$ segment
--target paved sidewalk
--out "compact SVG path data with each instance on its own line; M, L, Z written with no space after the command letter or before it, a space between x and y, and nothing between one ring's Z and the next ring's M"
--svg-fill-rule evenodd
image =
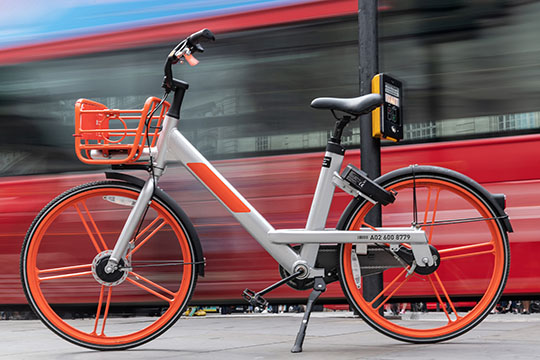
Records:
M290 353L303 314L276 314L228 315L210 314L205 317L183 318L160 338L135 349L116 352L102 352L89 350L71 344L59 338L38 321L0 321L0 337L2 345L0 359L100 359L249 359L318 359L322 360L345 359L491 359L540 359L540 314L529 315L499 314L491 315L475 329L456 339L439 344L421 345L401 343L378 333L348 312L313 313L308 329L303 353L295 354Z

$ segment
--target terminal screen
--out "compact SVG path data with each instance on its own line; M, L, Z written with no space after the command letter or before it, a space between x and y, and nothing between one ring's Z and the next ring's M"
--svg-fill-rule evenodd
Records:
M400 90L398 87L387 82L384 82L384 96L386 112L385 116L388 121L399 126L401 121L400 116L399 108L400 104Z

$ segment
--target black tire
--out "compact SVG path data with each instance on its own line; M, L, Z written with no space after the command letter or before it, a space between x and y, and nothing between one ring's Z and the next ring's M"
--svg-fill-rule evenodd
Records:
M413 221L413 201L416 188L417 211L419 223L428 225L423 227L430 242L439 251L440 265L432 274L422 275L416 272L410 277L403 266L369 271L367 258L379 251L389 252L386 244L368 245L368 255L356 255L352 244L343 244L339 251L340 278L343 291L351 305L368 324L383 334L402 341L417 343L431 343L447 340L461 335L475 327L488 315L499 299L504 289L509 271L510 255L506 224L501 216L501 211L485 189L465 176L449 170L435 167L417 166L394 171L379 178L375 181L387 190L393 189L397 191L395 202L383 208L383 226L411 226ZM354 199L339 220L338 229L357 229L371 225L363 220L373 206L364 200ZM371 290L378 294L368 299L363 296L363 284L358 282L359 272L352 269L356 264L360 264L362 277L368 272L384 274L384 287ZM395 307L404 315L384 313L384 309ZM443 314L431 311L418 312L435 305L442 310ZM428 226L431 222L441 221L455 220L459 222ZM464 221L480 217L488 220Z
M68 190L49 203L37 216L28 230L22 249L20 266L22 285L29 304L40 320L55 333L66 340L84 347L100 350L121 350L141 345L161 335L179 319L191 297L197 281L196 251L190 234L193 227L185 214L174 209L156 191L132 249L130 268L106 275L99 271L100 267L115 243L131 207L128 199L136 199L140 191L140 186L120 181L102 181L85 184ZM136 321L125 319L129 316L150 315L138 317Z

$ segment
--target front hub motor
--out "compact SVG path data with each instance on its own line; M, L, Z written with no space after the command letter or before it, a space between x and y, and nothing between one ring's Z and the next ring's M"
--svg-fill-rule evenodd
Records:
M123 259L119 261L118 267L115 271L111 273L106 273L105 268L109 260L113 250L107 250L98 254L94 259L92 263L92 273L97 282L103 285L108 286L116 286L122 283L126 279L128 275L128 271L124 269L125 264Z

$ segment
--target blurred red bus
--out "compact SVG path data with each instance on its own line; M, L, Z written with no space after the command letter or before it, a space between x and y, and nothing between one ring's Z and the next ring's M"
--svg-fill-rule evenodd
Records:
M213 18L193 20L10 49L0 50L0 209L0 305L26 304L19 280L19 255L24 235L33 218L46 203L67 188L103 177L102 172L77 162L72 149L73 103L80 97L91 98L116 108L139 108L147 96L160 94L162 60L177 39L204 26L217 31L219 41L208 46L198 68L180 69L178 76L190 82L182 115L181 130L276 228L304 227L320 165L322 151L334 120L326 113L309 110L308 103L316 96L354 96L358 93L356 1L316 1ZM540 5L519 3L499 10L497 16L515 19L486 27L480 18L470 20L466 28L461 22L450 23L444 28L429 28L437 13L388 1L381 9L381 38L382 68L404 79L407 85L406 140L397 146L385 144L382 151L383 172L416 163L447 167L470 176L492 192L507 194L507 207L515 232L510 234L512 263L505 295L525 297L540 295L539 276L534 255L540 243L535 235L540 215L540 167L534 166L540 158L540 124L537 101L540 90L530 85L527 68L516 66L540 48L535 41L528 48L509 51L495 70L487 73L484 66L497 51L497 46L485 50L483 58L474 58L463 49L481 47L486 39L508 49L513 40L501 35L507 27L532 21L528 14L540 13ZM181 168L171 167L160 185L177 200L193 221L200 236L207 261L206 276L200 280L193 301L208 304L240 303L243 288L262 289L278 279L277 265L211 196ZM344 162L359 165L359 129L352 126L344 138L350 149ZM308 295L283 287L267 296L277 302L296 302ZM335 225L350 197L338 191L327 225ZM332 284L324 295L326 302L345 301L338 284ZM469 6L482 4L474 2L447 10L457 18L471 13ZM414 26L393 26L406 19L411 20ZM521 80L519 87L508 81L509 76ZM520 36L532 36L531 32L519 32ZM438 56L437 51L451 56Z

